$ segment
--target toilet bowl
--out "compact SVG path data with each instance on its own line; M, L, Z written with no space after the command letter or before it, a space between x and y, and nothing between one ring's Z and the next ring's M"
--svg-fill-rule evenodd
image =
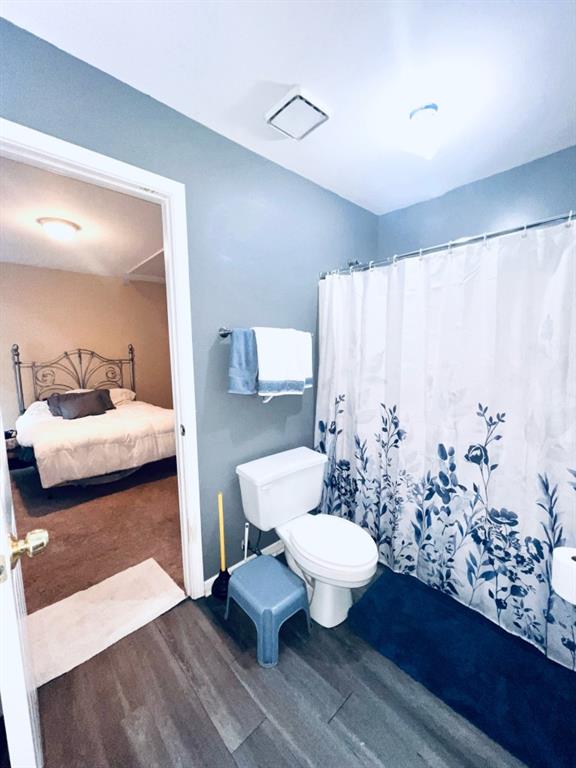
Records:
M285 548L285 554L289 567L306 582L308 590L311 618L324 627L333 627L344 621L352 604L352 589L367 585L376 571L378 556L377 547L368 533L357 525L340 517L323 514L308 514L320 504L327 456L303 447L265 457L237 467L245 516L250 522L263 531L275 529Z
M285 554L289 567L304 579L308 588L311 618L323 626L329 628L336 626L344 621L353 602L352 589L364 586L369 583L376 571L378 556L377 547L368 533L357 525L343 518L322 514L305 514L275 529L285 546Z

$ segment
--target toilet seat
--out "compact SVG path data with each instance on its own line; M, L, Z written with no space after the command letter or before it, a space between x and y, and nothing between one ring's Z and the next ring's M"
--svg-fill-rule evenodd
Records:
M302 568L313 577L326 580L332 583L349 584L363 583L373 575L378 558L377 547L368 533L358 525L343 518L325 514L312 515L307 514L298 517L277 528L278 534L288 547L292 555Z

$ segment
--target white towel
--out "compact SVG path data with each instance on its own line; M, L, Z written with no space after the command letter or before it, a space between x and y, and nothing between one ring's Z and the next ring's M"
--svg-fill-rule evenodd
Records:
M267 402L272 398L280 395L295 394L301 395L305 389L312 387L312 337L310 333L291 329L253 327L256 339L258 359L258 379L257 392Z

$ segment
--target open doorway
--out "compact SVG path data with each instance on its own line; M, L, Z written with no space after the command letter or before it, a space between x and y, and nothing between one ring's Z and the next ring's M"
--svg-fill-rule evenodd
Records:
M45 531L51 544L39 557L22 561L32 655L38 684L47 682L180 601L185 596L178 494L175 417L173 407L161 205L0 156L2 219L0 230L0 303L4 309L0 337L2 390L0 394L16 524L20 538L39 528Z
M113 478L113 467L98 465L71 480L96 479L96 483L70 485L47 465L39 469L37 456L25 457L9 435L4 447L12 453L14 473L23 473L18 482L3 483L14 492L3 495L1 563L6 564L18 535L18 522L26 532L25 516L40 518L65 516L80 506L95 520L98 506L108 510L112 500L134 492L148 505L152 493L142 493L142 485L157 489L156 508L175 512L177 537L169 536L166 521L158 518L156 530L145 529L141 521L132 521L129 534L117 536L116 564L108 557L107 572L147 555L151 544L155 561L163 559L166 567L158 566L181 595L195 598L204 595L199 499L189 280L184 186L178 183L2 119L0 139L0 157L29 171L42 171L94 186L100 193L110 190L148 204L160 214L162 241L118 276L117 291L138 289L141 296L165 291L164 310L169 342L168 366L171 382L172 409L168 399L158 406L138 398L144 382L138 380L142 351L156 333L150 330L138 346L129 340L126 351L103 351L65 342L61 354L45 359L42 352L26 353L25 346L42 340L42 329L30 337L24 316L15 326L19 339L9 339L20 347L8 352L12 369L7 380L2 368L2 389L17 396L11 407L15 416L28 408L27 398L46 406L42 391L53 375L45 365L73 364L82 371L79 386L66 389L109 390L109 395L127 396L130 403L139 403L171 413L172 450L147 461L118 469L122 476ZM8 618L6 628L9 651L0 676L0 688L11 756L31 765L41 763L35 690L39 681L31 672L31 661L25 635L30 626L21 597L22 584L21 567L17 564L7 582L5 565L0 607ZM83 587L100 576L95 572L107 558L98 556L98 549L106 548L102 538L97 545L97 530L85 536L69 537L68 554L85 545L79 539L87 540L86 556L76 559L77 568L68 570L68 577L48 589L39 584L53 577L34 578L32 570L24 576L36 608L32 617L77 595L62 596L76 588L92 589L107 581L105 569L100 572L105 581ZM59 272L71 281L89 278L94 282L109 276L31 264L18 265L15 258L8 269L28 268L28 277L16 276L21 282L15 312L30 301L32 284L44 292L63 312L65 331L80 329L70 310L76 300L65 302L64 290L49 284ZM98 366L113 386L103 387L101 381L87 381L86 374ZM137 508L139 503L121 503L107 521L109 527L128 507ZM54 580L66 571L65 552L59 559ZM42 280L30 277L32 267L51 273ZM113 342L120 340L123 324L118 320ZM25 375L38 374L39 380L25 385ZM97 553L82 576L91 548ZM160 497L169 485L171 503ZM165 285L159 262L164 251ZM160 540L165 533L170 543L164 550ZM141 547L139 554L128 555L131 546ZM71 449L69 465L79 458ZM121 411L122 402L114 404L113 412ZM53 532L51 547L60 535ZM6 426L11 428L10 417L4 419ZM60 523L61 532L69 527Z

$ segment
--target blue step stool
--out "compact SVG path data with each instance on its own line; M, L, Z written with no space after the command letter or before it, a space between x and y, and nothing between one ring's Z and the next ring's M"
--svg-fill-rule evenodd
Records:
M309 631L310 627L309 605L305 583L295 574L272 556L261 555L238 568L231 575L228 587L225 618L228 619L231 599L235 601L253 621L257 630L257 662L264 667L274 667L278 662L278 636L280 628L285 621L301 610L306 613Z

